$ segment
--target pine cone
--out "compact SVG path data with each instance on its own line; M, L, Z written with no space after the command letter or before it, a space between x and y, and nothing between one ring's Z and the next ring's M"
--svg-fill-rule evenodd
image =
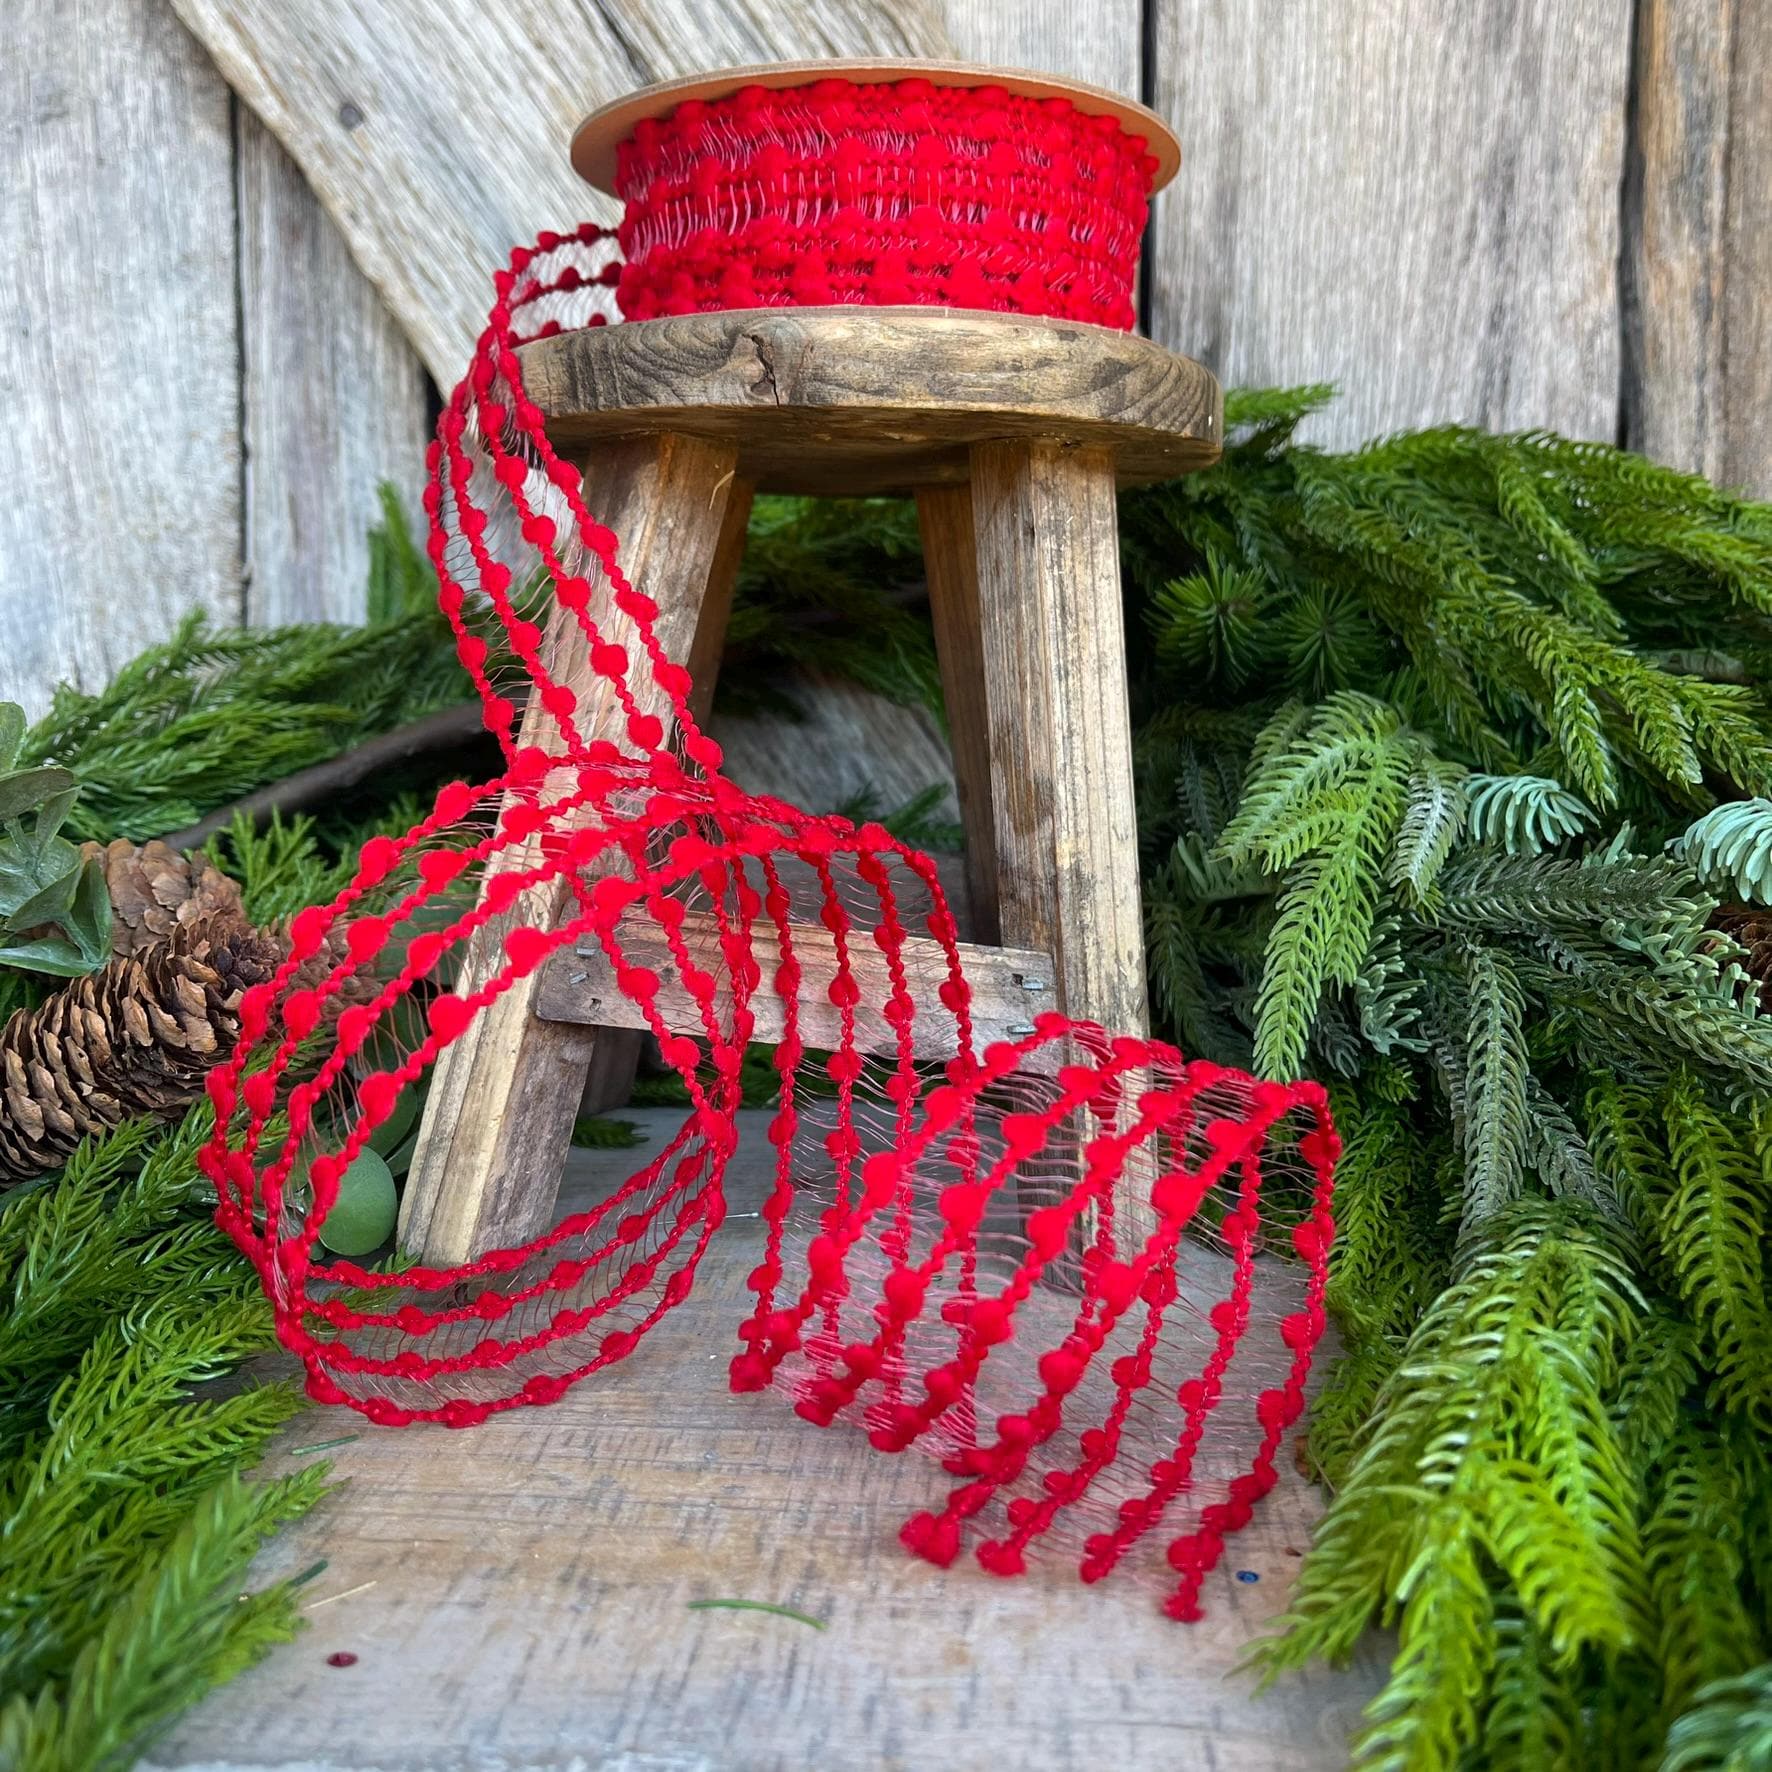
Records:
M175 923L165 940L149 941L64 987L34 1009L18 1010L0 1032L0 1189L60 1166L83 1137L143 1114L173 1118L201 1092L208 1071L231 1053L239 1033L238 1006L245 989L272 976L287 951L286 943L227 910Z
M240 887L214 867L201 851L186 857L158 839L139 847L122 838L104 845L89 841L81 847L82 859L102 858L113 913L112 952L128 956L171 935L175 929L216 913L241 914Z
M1772 1014L1772 910L1744 904L1719 905L1709 919L1709 927L1721 931L1745 951L1741 962L1743 969L1758 981L1761 1013Z

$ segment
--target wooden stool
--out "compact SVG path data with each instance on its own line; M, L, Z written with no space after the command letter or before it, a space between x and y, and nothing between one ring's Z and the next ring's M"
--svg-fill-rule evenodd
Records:
M562 454L584 461L587 507L618 534L625 573L660 604L660 641L696 678L695 717L708 712L754 489L827 495L916 494L976 919L988 947L968 952L982 1046L1052 1006L1129 1035L1146 1031L1146 1002L1115 489L1184 474L1218 459L1223 424L1219 387L1206 369L1139 336L1065 322L942 309L845 307L708 313L564 333L523 348L523 376ZM637 1014L619 996L600 958L564 954L506 992L439 1060L405 1195L400 1243L432 1264L454 1264L547 1229L586 1076L594 1062L631 1076ZM574 616L558 610L547 632L551 673L578 691L587 736L621 736L613 700L592 677ZM801 1008L813 1044L825 985L809 930ZM943 1057L943 1015L916 1029L920 1056ZM525 901L523 920L558 916L564 891L546 904ZM771 1037L766 1001L756 1000L759 1039Z

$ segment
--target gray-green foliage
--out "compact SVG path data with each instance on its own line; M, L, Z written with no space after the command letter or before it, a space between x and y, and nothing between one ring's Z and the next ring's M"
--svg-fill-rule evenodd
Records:
M1685 859L1706 884L1757 904L1772 904L1772 800L1755 798L1727 802L1706 813L1670 843L1670 848Z
M15 704L0 702L0 967L60 976L75 976L95 969L109 956L110 905L100 864L83 864L78 849L60 834L77 802L80 787L72 771L49 765L18 765L26 734L24 711Z

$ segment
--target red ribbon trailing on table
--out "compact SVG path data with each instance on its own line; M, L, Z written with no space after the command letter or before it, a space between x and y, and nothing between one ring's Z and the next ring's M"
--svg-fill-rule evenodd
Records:
M246 994L239 1049L211 1078L217 1130L202 1156L222 1225L255 1264L312 1396L382 1422L468 1426L518 1404L544 1403L633 1349L684 1298L726 1210L723 1178L740 1138L741 1069L760 992L780 998L779 1095L766 1132L776 1158L750 1312L737 1329L733 1389L786 1385L805 1419L855 1422L880 1450L928 1449L952 1478L946 1495L903 1527L908 1547L946 1565L969 1538L985 1568L1013 1574L1041 1538L1068 1548L1086 1581L1107 1575L1148 1539L1161 1545L1171 1615L1197 1617L1202 1579L1268 1489L1322 1329L1335 1137L1319 1086L1268 1082L1052 1014L1016 1041L976 1049L955 927L933 863L877 826L810 814L736 786L689 708L690 675L659 646L654 602L621 572L619 540L582 502L580 472L557 458L522 380L519 345L545 332L617 318L612 292L660 314L721 295L700 237L667 228L643 205L651 245L624 267L605 231L589 226L514 254L469 370L442 415L425 498L441 602L507 765L492 782L448 785L409 833L368 843L349 887L295 919L291 955L274 981ZM528 1243L455 1267L382 1272L324 1258L316 1240L347 1168L438 1058L499 996L558 952L593 942L647 1020L691 1101L678 1133L605 1199ZM956 1057L935 1070L915 1058L904 944L916 934L940 944ZM810 923L835 947L836 1049L809 1050L800 1029L798 936ZM544 623L560 609L575 622L600 691L598 728L544 655ZM659 973L629 953L637 927L667 948L701 1025L692 1033L664 1021ZM998 304L1047 301L1049 288L1011 256L977 286ZM714 125L680 113L643 174L654 196L687 131ZM895 1033L896 1056L873 1058L857 1044L857 1009L866 1006ZM864 1004L855 955L884 958L885 1001ZM516 687L543 716L540 742L519 742ZM691 908L713 917L717 955L683 936ZM1130 164L1123 141L1086 120L1106 166ZM748 102L779 134L786 93ZM524 912L564 893L566 913L544 924ZM1148 1223L1120 1225L1128 1197L1148 1206ZM907 182L933 165L913 141ZM658 260L673 238L694 264ZM333 1148L305 1162L322 1126Z

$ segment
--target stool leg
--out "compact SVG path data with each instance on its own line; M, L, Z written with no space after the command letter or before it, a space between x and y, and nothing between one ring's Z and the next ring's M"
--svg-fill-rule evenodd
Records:
M727 491L724 516L693 641L685 661L694 681L688 705L697 724L705 728L710 714L732 604L743 554L755 488L748 482L734 479ZM598 1034L579 1111L594 1115L625 1105L631 1096L646 1035L629 1030L607 1029Z
M965 848L965 880L976 940L986 944L1000 943L996 847L991 785L991 739L983 689L984 658L980 619L978 551L970 486L928 486L917 493L918 515Z
M971 449L971 495L976 532L984 697L987 713L1001 941L1053 955L1060 1007L1073 1016L1100 1022L1111 1034L1144 1035L1148 1025L1114 471L1108 452L1042 443L988 442ZM1148 1207L1129 1190L1116 1211L1121 1231L1135 1236L1150 1224Z
M400 1245L434 1266L470 1260L489 1249L529 1240L551 1224L559 1181L589 1068L606 1033L540 1021L532 1012L542 983L540 971L514 983L440 1056L401 1206ZM733 449L674 434L625 440L602 449L585 475L585 503L621 537L621 567L659 606L658 635L667 656L687 660L701 640L703 610L735 482ZM578 694L577 724L585 738L624 738L623 716L609 685L592 675L577 620L557 607L549 620L544 651L551 675ZM521 921L544 926L556 921L572 896L564 881L526 893L495 932ZM461 988L465 994L498 969L502 958L496 938L473 946L465 958ZM521 743L547 743L553 725L534 699L524 713ZM632 628L602 595L593 613L604 632L621 641ZM635 682L636 702L645 712L664 713L664 696ZM536 853L513 854L509 866L525 868L540 858Z

